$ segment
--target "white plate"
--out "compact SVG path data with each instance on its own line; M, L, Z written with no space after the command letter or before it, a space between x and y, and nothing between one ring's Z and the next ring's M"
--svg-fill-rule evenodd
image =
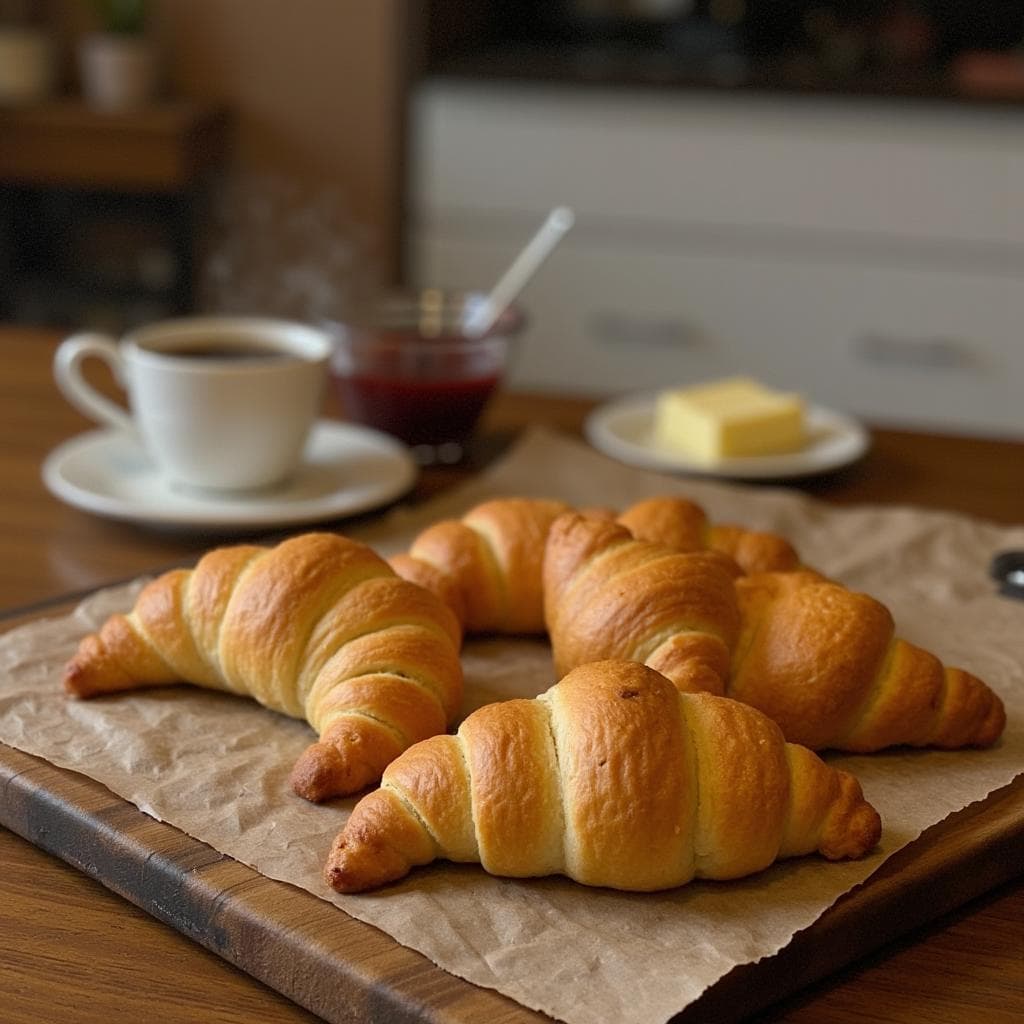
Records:
M57 497L74 506L105 517L165 526L228 530L303 524L354 515L382 506L406 492L416 479L417 467L408 449L395 439L369 428L322 419L315 426L300 467L288 482L272 490L234 494L207 493L172 486L161 477L135 438L111 429L91 431L61 444L44 461L42 473L46 486Z
M817 406L809 406L806 411L806 422L809 438L806 448L790 454L726 458L709 465L690 458L657 442L652 435L657 395L652 393L626 397L601 406L588 417L584 428L587 438L596 448L613 457L634 466L663 471L738 479L787 479L816 474L844 466L861 457L869 446L869 433L859 422L845 415Z

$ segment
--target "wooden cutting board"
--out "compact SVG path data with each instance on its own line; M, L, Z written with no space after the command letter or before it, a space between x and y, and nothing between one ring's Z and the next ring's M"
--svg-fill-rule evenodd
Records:
M157 822L94 781L0 743L0 823L106 885L110 889L303 1006L332 1022L366 1019L422 1020L450 1024L523 1024L548 1020L504 997L454 977L381 932L304 891L267 878L164 823ZM1009 786L944 821L889 859L872 878L850 893L774 957L733 971L677 1018L678 1022L739 1019L791 994L912 929L955 908L1024 871L1024 775Z
M304 1007L336 1024L357 1019L418 1020L447 1024L528 1024L550 1020L503 996L451 975L384 933L303 890L267 878L167 824L156 821L97 782L0 743L0 824L84 872L142 909ZM792 994L921 925L935 919L1024 872L1024 774L1008 786L929 829L920 838L888 859L873 876L845 896L775 956L732 971L673 1021L736 1021Z

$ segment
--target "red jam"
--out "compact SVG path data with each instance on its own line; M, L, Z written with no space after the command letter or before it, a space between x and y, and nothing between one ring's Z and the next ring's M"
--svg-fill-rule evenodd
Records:
M498 374L469 379L440 379L394 376L357 372L349 376L335 376L335 384L347 417L389 433L412 445L462 442L470 435L485 405L497 386Z

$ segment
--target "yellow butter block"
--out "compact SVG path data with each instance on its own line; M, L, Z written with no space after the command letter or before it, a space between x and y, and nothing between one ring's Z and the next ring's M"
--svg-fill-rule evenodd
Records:
M775 391L748 377L734 377L696 386L662 392L657 398L654 431L657 443L682 452L699 462L712 463L725 458L790 453L805 446L804 401L799 394Z

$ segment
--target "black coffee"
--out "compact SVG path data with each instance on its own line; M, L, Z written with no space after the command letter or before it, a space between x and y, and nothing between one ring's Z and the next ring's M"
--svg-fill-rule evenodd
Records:
M208 344L198 343L186 346L164 349L161 354L170 356L194 359L227 360L237 361L246 360L275 360L291 358L292 354L284 350L251 344L230 345L214 342Z

